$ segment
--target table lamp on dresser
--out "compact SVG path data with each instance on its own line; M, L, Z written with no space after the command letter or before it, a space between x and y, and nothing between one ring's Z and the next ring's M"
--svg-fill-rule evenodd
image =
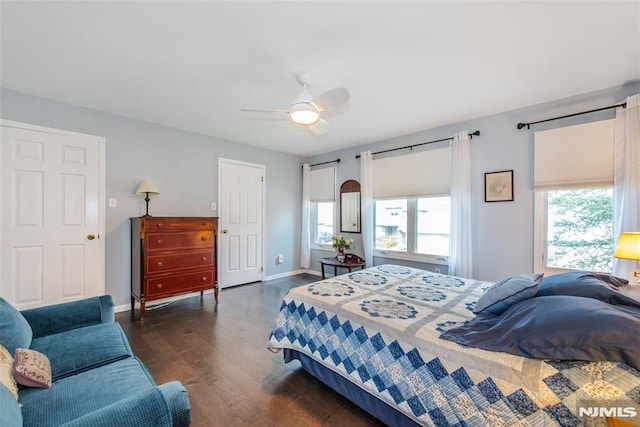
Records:
M620 236L614 255L614 257L621 259L636 260L640 266L640 232L623 232ZM634 272L634 277L640 277L640 268ZM640 286L640 279L638 283Z
M159 192L151 180L144 180L138 187L136 191L136 195L145 195L146 209L146 213L142 217L150 217L149 212L149 200L150 202L149 194L153 194L155 195L159 194Z

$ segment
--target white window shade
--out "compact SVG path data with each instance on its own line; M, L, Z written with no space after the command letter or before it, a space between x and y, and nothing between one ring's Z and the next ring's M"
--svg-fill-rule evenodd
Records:
M535 190L549 190L569 188L584 188L613 185L614 146L614 119L607 120L537 132L535 132L534 185Z
M310 171L310 200L314 202L335 202L335 167L329 167Z
M450 152L449 147L444 147L404 155L375 159L372 164L372 178L373 197L378 199L438 195L448 195L450 191Z

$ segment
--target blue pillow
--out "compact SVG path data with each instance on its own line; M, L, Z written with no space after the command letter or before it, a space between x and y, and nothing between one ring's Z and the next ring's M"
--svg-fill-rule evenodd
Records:
M462 326L452 328L442 333L440 337L464 345L481 348L486 350L505 352L531 358L564 360L605 361L624 362L640 371L640 347L636 338L640 329L640 309L619 305L611 305L596 299L571 296L541 296L519 302L508 309L500 316L484 313L467 322Z
M524 274L509 277L493 285L485 291L485 293L478 299L474 313L488 312L496 315L500 314L517 302L534 297L538 291L538 288L543 277L543 274Z
M617 285L613 285L610 281L605 281L600 278L604 276L598 273L580 272L570 272L544 277L538 291L537 296L546 296L561 295L576 296L597 299L610 304L619 305L625 305L640 308L640 301L633 299L617 289Z
M11 355L15 354L16 348L29 348L31 344L33 332L30 326L22 314L4 299L0 296L0 343L9 351Z

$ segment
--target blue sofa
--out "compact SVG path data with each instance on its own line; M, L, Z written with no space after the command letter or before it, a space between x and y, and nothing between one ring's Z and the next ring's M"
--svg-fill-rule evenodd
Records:
M20 312L0 297L0 344L13 356L16 348L30 348L46 355L51 363L52 388L19 387L17 401L7 387L0 384L0 426L169 426L188 426L191 422L189 395L180 382L175 381L158 386L142 362L134 356L124 332L114 318L114 306L111 296L102 296Z

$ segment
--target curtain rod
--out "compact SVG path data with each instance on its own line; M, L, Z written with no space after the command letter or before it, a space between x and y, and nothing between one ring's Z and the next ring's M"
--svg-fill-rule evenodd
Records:
M412 149L419 146L440 142L454 140L453 136L448 138L446 138L425 142L411 145L390 149L379 151L372 153L372 155L395 151L405 149ZM475 136L479 136L481 131L477 130L469 134L471 139ZM359 154L354 157L358 160L361 156Z
M309 165L311 167L327 164L332 163L340 163L340 158L337 159L323 162Z
M580 115L596 112L602 111L615 108L620 107L626 108L626 102L619 104L615 105L581 112L552 118L533 122L527 123L517 123L517 129L521 129L525 127L530 130L530 126L536 124L556 120L567 118Z

